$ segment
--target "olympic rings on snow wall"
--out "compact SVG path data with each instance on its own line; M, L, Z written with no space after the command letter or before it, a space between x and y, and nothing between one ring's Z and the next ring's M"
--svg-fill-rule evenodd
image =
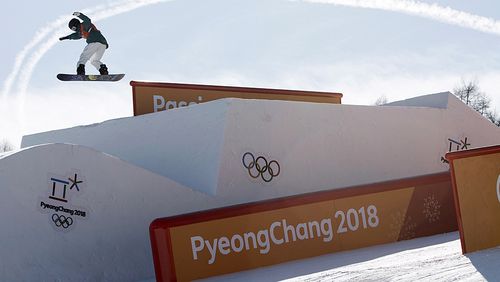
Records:
M280 174L281 170L280 164L276 160L272 160L268 161L264 156L260 156L256 157L253 153L249 152L243 153L242 160L243 166L248 170L248 174L253 178L256 179L260 177L262 180L268 183L272 181L276 177Z

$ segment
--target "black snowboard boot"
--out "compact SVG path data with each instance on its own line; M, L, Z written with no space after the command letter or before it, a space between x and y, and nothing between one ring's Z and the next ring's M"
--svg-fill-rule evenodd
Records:
M79 64L79 66L77 68L77 75L85 75L85 65L83 64Z
M99 71L101 75L108 75L109 73L108 74L108 69L106 65L105 64L101 64L103 65L100 65Z

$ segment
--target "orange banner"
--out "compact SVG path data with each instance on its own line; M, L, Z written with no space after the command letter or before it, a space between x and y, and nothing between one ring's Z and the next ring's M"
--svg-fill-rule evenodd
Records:
M455 197L460 230L463 253L466 253L493 247L500 246L500 146L495 146L447 154L446 157L450 162Z
M367 186L347 188L290 197L156 220L150 225L150 232L158 281L186 281L265 266L335 252L398 241L411 238L456 230L453 214L445 210L453 211L450 180L448 174L440 174L411 179L395 181Z
M142 82L131 81L134 107L134 116L166 110L182 107L224 98L262 99L273 100L281 100L341 104L342 93L308 91L288 90L221 86L186 84Z

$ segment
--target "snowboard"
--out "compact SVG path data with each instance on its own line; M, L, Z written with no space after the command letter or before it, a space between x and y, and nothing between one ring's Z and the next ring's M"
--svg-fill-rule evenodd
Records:
M66 74L59 74L58 73L57 78L62 81L118 81L122 79L125 75L126 74L120 74L98 75L88 75Z

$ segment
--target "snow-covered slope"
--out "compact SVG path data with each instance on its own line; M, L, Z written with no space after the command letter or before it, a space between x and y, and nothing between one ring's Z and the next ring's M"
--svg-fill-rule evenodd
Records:
M5 281L31 280L35 277L49 280L80 281L84 280L115 281L154 281L154 277L148 232L148 226L153 218L231 204L218 198L194 191L171 180L92 149L77 145L51 144L27 148L0 158L0 221L4 226L0 235L0 253L4 255L0 265L0 280ZM401 280L405 281L426 280L438 281L463 280L476 281L485 280L494 281L499 277L500 248L462 255L457 233L441 235L328 255L212 278L206 281L275 281L287 279L294 281L304 281ZM54 187L59 190L61 186L54 186L54 179L78 182L79 190L68 189L67 203L51 201ZM86 218L76 218L68 228L54 226L54 213L69 216L68 209L86 211ZM55 212L49 205L63 206L68 210ZM59 217L59 224L69 224Z
M31 281L40 279L47 281L136 281L154 276L148 230L151 221L159 217L227 205L226 203L190 189L166 178L89 148L76 145L51 144L29 148L0 158L0 220L2 227L0 234L0 281Z
M0 234L0 254L10 254L0 265L0 280L27 280L42 276L47 279L78 280L86 279L122 281L147 279L154 277L147 225L155 218L314 191L446 171L448 167L440 158L459 141L470 147L494 144L500 140L500 130L448 93L439 93L382 107L341 105L277 101L226 99L158 113L109 121L103 123L25 136L23 143L25 149L0 157L0 221L7 225ZM250 155L275 161L281 168L273 167L274 176L252 178L253 171L244 167ZM291 277L307 273L293 273Z
M500 274L500 248L496 248L468 254L462 256L458 232L404 241L392 244L377 246L286 263L275 266L210 278L201 281L340 281L498 281Z

